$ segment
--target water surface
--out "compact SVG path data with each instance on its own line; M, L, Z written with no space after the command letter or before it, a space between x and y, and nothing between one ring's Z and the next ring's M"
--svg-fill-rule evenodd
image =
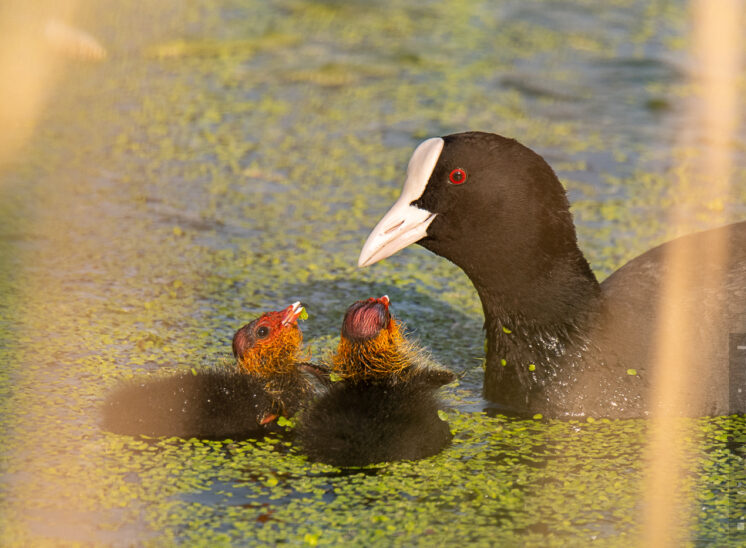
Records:
M704 201L701 181L680 166L696 164L701 139L690 110L696 69L687 56L688 13L684 3L556 1L304 2L168 1L156 2L81 2L70 22L97 37L109 52L102 62L66 59L28 143L0 169L0 493L0 537L4 546L80 542L100 544L352 544L580 545L628 546L637 540L645 510L641 505L645 420L567 422L511 419L492 413L479 396L483 350L481 306L467 278L457 268L419 248L409 249L369 269L353 267L368 231L398 195L408 157L418 142L430 136L478 128L517 138L547 157L569 190L582 247L600 278L641 252L677 233L746 218L746 130L740 125L730 194ZM393 310L437 360L460 374L460 382L443 393L454 443L437 457L349 472L307 462L286 438L221 442L135 439L102 432L98 408L108 392L121 380L226 361L233 331L259 313L302 299L311 315L303 330L317 358L334 346L345 307L357 298L389 294ZM693 475L681 481L694 517L682 533L692 544L738 545L744 538L746 421L742 418L689 420L681 426ZM665 221L673 207L685 211L686 227L672 227ZM52 4L29 17L59 17Z

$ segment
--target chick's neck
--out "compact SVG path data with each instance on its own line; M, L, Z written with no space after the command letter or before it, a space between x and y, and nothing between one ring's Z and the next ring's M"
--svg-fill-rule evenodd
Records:
M343 335L332 359L332 371L344 380L357 381L366 381L385 380L405 372L411 365L411 359L407 343L402 334L401 325L392 318L387 326L379 331L375 337L361 341L352 340Z

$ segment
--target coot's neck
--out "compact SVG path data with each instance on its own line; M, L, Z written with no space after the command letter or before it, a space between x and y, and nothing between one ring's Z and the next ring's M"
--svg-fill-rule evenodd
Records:
M570 375L588 349L590 332L597 319L601 304L600 287L587 262L576 245L561 256L535 270L516 271L506 267L493 272L467 272L479 294L483 306L487 344L484 390L485 397L519 410L536 406L534 401L552 381L561 382Z

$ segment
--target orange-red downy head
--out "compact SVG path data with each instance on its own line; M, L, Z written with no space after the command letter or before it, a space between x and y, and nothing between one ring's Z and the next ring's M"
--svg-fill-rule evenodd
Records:
M233 337L233 352L239 365L244 371L264 376L279 373L289 373L296 370L295 365L301 350L302 334L297 321L303 310L299 301L280 311L268 312L240 328Z

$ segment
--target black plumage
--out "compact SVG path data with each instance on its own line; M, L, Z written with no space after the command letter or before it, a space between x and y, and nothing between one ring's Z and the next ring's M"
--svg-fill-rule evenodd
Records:
M279 416L292 416L309 396L316 381L315 376L309 372L287 375L276 375L265 378L227 367L183 372L159 378L147 378L128 382L116 389L106 400L103 409L103 424L105 429L119 434L214 439L239 438L277 429L275 418Z
M452 436L447 423L438 417L439 402L433 391L434 386L423 379L412 378L405 382L394 383L380 382L357 382L347 381L334 383L328 393L302 415L302 422L298 428L299 440L305 452L311 459L338 466L360 466L388 461L419 459L437 454L450 442Z

